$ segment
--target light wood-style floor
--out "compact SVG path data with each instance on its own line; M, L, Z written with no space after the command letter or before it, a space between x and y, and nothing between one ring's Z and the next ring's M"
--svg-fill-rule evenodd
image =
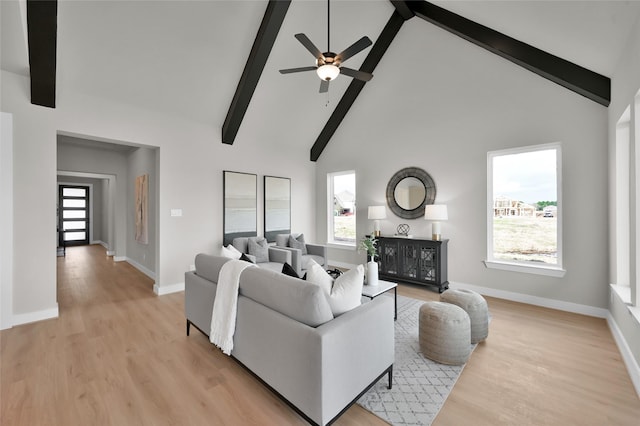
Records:
M114 263L101 246L69 247L66 258L58 258L58 290L60 318L16 327L1 332L0 425L13 425L305 425L304 421L234 361L212 347L205 336L193 329L190 337L186 337L182 292L159 297L153 294L151 280L126 263ZM434 425L640 425L640 404L605 320L488 298L492 319L489 338L475 350ZM385 425L383 421L355 405L337 421L337 425ZM399 294L426 300L438 299L438 293L420 287L400 286Z

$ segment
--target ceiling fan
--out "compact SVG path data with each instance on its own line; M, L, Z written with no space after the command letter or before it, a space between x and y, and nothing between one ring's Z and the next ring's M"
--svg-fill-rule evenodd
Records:
M341 66L343 62L360 52L372 44L372 42L366 35L338 54L330 51L330 0L327 0L327 51L323 53L318 49L304 33L299 33L294 36L316 59L316 66L310 66L286 69L282 69L278 72L285 74L315 70L321 81L319 92L322 93L327 92L329 87L329 82L341 74L363 81L368 81L372 79L373 75L369 73Z

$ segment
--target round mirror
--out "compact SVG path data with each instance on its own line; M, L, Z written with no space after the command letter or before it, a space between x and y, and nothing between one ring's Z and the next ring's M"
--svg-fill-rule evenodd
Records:
M415 219L424 216L424 206L427 204L434 204L436 193L436 189L434 181L428 173L422 169L415 167L409 167L401 170L394 174L388 183L386 193L387 203L392 212L398 216L405 219Z
M412 177L408 177L401 180L396 186L394 192L394 198L397 204L404 210L413 210L419 207L423 203L426 194L425 187L419 179Z

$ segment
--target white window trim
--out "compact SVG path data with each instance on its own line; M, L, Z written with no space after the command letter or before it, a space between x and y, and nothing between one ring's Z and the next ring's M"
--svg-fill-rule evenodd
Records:
M493 151L487 152L487 259L483 262L487 268L555 277L562 278L567 272L563 269L562 230L562 218L563 214L562 201L562 151L560 142L528 146ZM524 262L508 261L493 258L493 166L492 161L494 157L499 156L524 153L544 150L555 149L557 169L556 171L557 195L557 264L554 265L530 262Z
M336 248L348 249L355 248L357 244L357 240L351 241L334 240L333 227L333 222L334 218L333 213L333 198L334 194L333 181L333 177L350 174L356 174L356 170L346 170L348 171L332 172L327 173L327 185L328 189L327 194L327 245ZM355 213L357 203L354 203L354 215ZM356 236L357 234L357 219L356 221ZM357 187L356 189L356 199L357 197Z

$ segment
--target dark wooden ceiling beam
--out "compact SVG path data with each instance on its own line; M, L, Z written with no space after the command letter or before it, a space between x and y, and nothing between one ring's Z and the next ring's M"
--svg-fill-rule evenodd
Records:
M222 128L222 142L226 144L233 144L256 87L283 22L292 0L270 0L243 71Z
M553 55L449 11L426 1L407 1L406 5L419 17L467 40L560 85L604 106L609 106L611 97L611 83L610 79L559 57Z
M360 92L365 86L365 82L355 79L353 79L311 149L310 154L311 161L316 161L343 120L358 96ZM399 31L405 20L396 9L388 21L360 68L360 70L368 73L372 73Z
M390 0L393 5L396 9L397 12L406 20L410 19L415 16L415 14L410 8L407 4L407 1L401 0Z
M53 108L56 106L56 57L57 35L57 0L27 0L27 25L29 56L31 103L37 105Z

